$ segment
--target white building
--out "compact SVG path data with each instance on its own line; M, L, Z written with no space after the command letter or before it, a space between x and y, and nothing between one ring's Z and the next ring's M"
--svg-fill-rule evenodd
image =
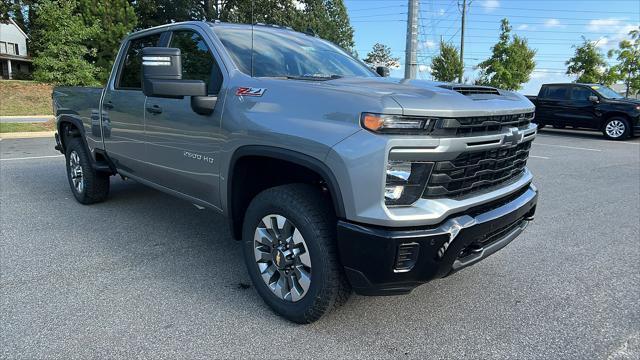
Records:
M610 88L622 95L625 96L626 92L626 84L613 84ZM629 96L631 98L639 99L640 97L640 95L635 95L630 93Z
M18 73L23 73L27 74L31 72L31 59L28 55L27 46L28 35L11 19L4 22L0 21L0 74L3 79L12 79Z

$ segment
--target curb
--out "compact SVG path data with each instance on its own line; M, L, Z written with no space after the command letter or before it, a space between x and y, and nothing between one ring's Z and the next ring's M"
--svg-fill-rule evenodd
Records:
M44 138L49 137L53 138L56 131L43 131L41 132L20 132L4 133L0 133L0 139L12 139L33 138Z
M0 116L0 119L6 119L25 118L41 118L52 119L56 118L52 115L8 115L6 116Z

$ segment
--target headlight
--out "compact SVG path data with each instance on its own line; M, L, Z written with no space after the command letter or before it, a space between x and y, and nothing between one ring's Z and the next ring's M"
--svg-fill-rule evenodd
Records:
M411 205L421 197L432 168L434 163L426 162L394 161L389 161L386 170L386 180L384 196L386 205L391 206Z
M364 128L374 132L392 134L402 134L423 132L427 132L432 129L436 119L432 118L396 115L388 115L369 113L363 113L361 116L361 123Z

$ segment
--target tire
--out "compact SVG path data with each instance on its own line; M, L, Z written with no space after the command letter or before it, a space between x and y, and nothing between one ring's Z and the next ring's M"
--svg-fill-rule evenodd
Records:
M109 191L110 183L109 174L97 172L92 166L92 162L87 150L80 138L74 137L68 139L66 146L66 155L65 153L67 176L70 187L73 194L77 201L83 204L91 204L103 201L107 198Z
M247 209L243 225L243 253L249 275L258 293L274 312L293 322L303 324L314 322L327 312L345 303L351 294L351 290L338 259L336 241L336 218L332 208L319 189L307 184L292 184L267 189L254 198ZM285 254L295 248L299 256L291 258Z
M547 125L543 124L540 124L536 123L537 127L537 130L541 130Z
M629 137L631 130L629 123L626 119L619 117L613 117L606 120L602 130L605 137L611 140L623 140Z

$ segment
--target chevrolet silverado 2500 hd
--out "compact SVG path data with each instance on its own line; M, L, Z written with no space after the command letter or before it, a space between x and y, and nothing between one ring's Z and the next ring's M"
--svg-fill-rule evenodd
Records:
M536 133L533 104L517 93L483 87L382 78L336 46L317 37L274 26L187 22L157 27L132 34L123 41L105 89L60 87L54 90L54 105L57 118L56 148L66 155L66 170L72 193L79 202L87 205L107 199L110 176L117 174L217 211L228 218L232 236L241 241L247 269L258 293L272 309L293 322L305 323L317 320L322 314L344 302L352 291L366 295L391 295L407 293L420 284L452 274L491 255L516 238L533 218L538 196L525 162Z

